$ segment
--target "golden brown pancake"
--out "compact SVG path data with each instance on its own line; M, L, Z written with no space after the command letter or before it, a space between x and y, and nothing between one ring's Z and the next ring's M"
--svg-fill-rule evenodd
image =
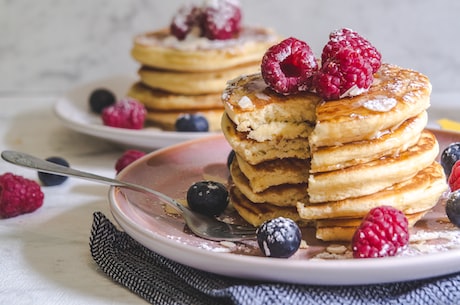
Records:
M274 139L261 142L248 138L246 133L237 131L235 125L228 117L225 112L222 117L221 128L223 133L231 147L248 163L254 165L265 161L278 159L291 158L305 159L309 158L310 154L308 147L308 138L304 138L300 137L292 139L282 137L278 137Z
M222 99L227 116L236 124L237 131L242 132L252 132L268 125L274 122L282 123L293 126L310 122L315 123L315 109L321 98L311 93L305 93L288 96L280 95L269 89L262 78L261 73L256 74L246 75L229 81L225 90L222 95ZM272 134L279 135L279 132Z
M311 203L342 200L343 199L363 196L377 192L394 184L411 178L421 170L432 164L439 152L439 146L434 135L428 131L424 131L421 136L417 144L402 152L396 155L391 155L380 158L376 160L360 164L334 171L312 174L309 179L308 186L308 191Z
M387 155L396 155L414 145L418 142L420 135L427 123L427 114L424 110L422 113L415 117L407 120L393 130L382 131L382 135L374 139L365 141L358 141L335 146L323 147L318 148L311 157L311 173L332 171L367 162L380 158Z
M302 226L311 225L314 223L312 222L303 220L299 216L295 207L291 207L287 206L283 207L273 205L268 203L254 204L244 196L238 188L234 186L230 186L229 191L229 195L230 201L240 216L250 224L257 227L267 220L279 217L284 217L292 219Z
M181 71L212 71L230 68L252 62L260 61L263 55L268 48L279 40L278 35L268 29L253 27L244 27L239 34L237 38L226 40L210 40L206 38L199 38L188 35L185 40L180 41L169 33L169 29L165 29L157 31L140 34L134 38L134 45L131 52L133 58L144 65L162 69Z
M316 109L316 126L309 139L311 147L331 146L356 141L373 139L383 131L390 129L419 114L430 106L431 84L428 77L416 71L388 64L383 64L374 76L374 82L367 92L357 96L324 102L320 103Z
M253 192L258 193L263 191L272 186L284 184L292 184L307 183L309 176L309 160L292 158L277 159L260 163L256 165L252 165L248 163L240 156L236 153L236 157L239 168L247 179L250 187Z
M244 175L239 168L237 159L235 157L230 167L230 171L233 182L238 189L251 201L255 203L270 203L277 206L296 206L297 202L301 201L304 202L308 200L307 187L307 183L291 184L285 184L272 186L260 192L256 193L250 187L248 179Z
M350 242L356 230L361 223L363 218L355 218L353 219L334 219L320 220L316 221L316 238L320 239L324 241L343 241ZM409 223L409 227L414 226L416 222L422 218L428 211L422 211L422 212L411 214L407 214L405 215Z
M406 214L412 214L427 210L433 207L437 202L443 192L447 190L446 179L441 165L434 161L432 164L418 173L411 179L397 183L383 190L365 196L330 202L325 202L316 204L304 203L298 202L297 207L300 217L307 220L317 219L340 218L351 218L362 217L372 208L383 205L390 205L402 211Z
M185 72L160 69L144 66L139 69L138 73L142 82L149 87L177 94L190 95L216 94L220 95L225 88L227 81L240 75L258 72L260 69L260 61L256 61L238 66L220 70L200 72Z
M131 86L127 94L127 95L141 102L150 110L170 111L179 110L188 110L219 109L223 109L219 94L189 95L175 94L159 90L153 89L139 82L137 82Z

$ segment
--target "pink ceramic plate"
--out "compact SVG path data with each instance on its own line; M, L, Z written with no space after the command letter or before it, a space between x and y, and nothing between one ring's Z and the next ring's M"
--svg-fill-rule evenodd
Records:
M435 210L424 217L413 231L411 247L401 255L396 257L373 259L351 259L347 254L333 255L324 249L329 245L313 240L311 231L303 229L303 237L310 246L305 249L301 249L290 259L279 259L263 257L254 241L233 244L208 241L195 236L187 230L181 218L171 214L161 205L141 194L112 187L109 193L111 209L116 220L127 233L146 247L164 256L183 264L203 270L229 276L252 279L308 284L345 285L380 283L413 280L446 274L460 271L458 260L460 256L460 230L455 228L446 219L442 200ZM227 157L231 149L222 135L215 135L183 143L156 151L133 163L120 174L121 179L149 186L179 200L184 200L187 189L193 183L200 180L213 180L226 183L229 175L226 165ZM434 130L442 149L451 142L460 141L460 135ZM230 208L227 214L222 217L229 221L241 221ZM135 206L130 202L137 202Z

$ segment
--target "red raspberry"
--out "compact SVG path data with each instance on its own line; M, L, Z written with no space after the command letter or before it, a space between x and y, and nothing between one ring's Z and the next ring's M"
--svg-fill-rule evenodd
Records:
M375 47L367 40L356 32L349 29L344 28L331 32L329 38L330 39L323 49L321 58L322 62L326 62L330 58L335 57L336 55L341 49L350 47L355 50L363 57L368 60L373 69L372 72L374 73L380 68L381 64L381 55Z
M199 7L192 5L185 5L180 8L173 17L170 26L170 31L177 39L181 40L185 39L188 34L192 30L194 26L200 26L200 20L202 15L202 11Z
M102 116L103 124L107 126L130 129L142 129L143 127L146 115L146 110L144 105L136 100L127 98L120 101L111 106L107 107L103 109Z
M115 167L117 174L123 169L130 164L136 160L144 156L145 154L146 153L138 150L132 149L124 152L122 156L118 159L115 165Z
M407 246L409 240L408 221L404 214L400 211L390 206L380 206L370 210L356 231L352 239L352 244L353 256L356 258L372 258L389 256L393 256L402 250Z
M233 38L240 31L241 15L242 17L239 0L213 0L207 2L202 9L203 13L202 26L203 36L204 36L211 40L224 40Z
M44 195L39 184L32 180L27 179L21 176L15 175L11 173L5 173L0 176L0 217L5 218L13 217L18 215L32 212L39 208L43 205Z
M318 68L317 62L312 50L308 44L295 38L290 37L271 47L267 50L262 59L261 68L262 77L267 84L276 92L286 95L296 93L310 89L312 77Z
M323 63L320 69L313 79L313 86L318 94L326 100L336 99L360 94L368 90L373 81L373 77L372 68L369 62L356 51L351 48L344 48L339 50L338 50L334 57L330 58Z
M453 192L459 189L460 189L460 160L458 161L456 161L453 166L450 174L448 178L448 182L450 189L451 192Z

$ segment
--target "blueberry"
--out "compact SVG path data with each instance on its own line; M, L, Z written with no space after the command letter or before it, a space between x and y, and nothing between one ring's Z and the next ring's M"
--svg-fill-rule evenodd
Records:
M199 114L184 114L180 116L176 119L175 126L176 131L184 131L201 132L205 132L209 130L209 124L207 120L203 115Z
M46 186L54 186L59 185L66 181L68 178L68 176L64 176L50 173L46 173L38 171L38 175L39 179L45 187ZM68 167L69 167L69 163L64 159L60 157L54 157L56 156L52 157L46 158L47 161L61 165Z
M226 188L223 184L217 182L211 181L202 181L194 183L188 190L187 193L187 201L189 206L192 210L206 215L213 216L220 215L224 211L228 204L228 192Z
M231 164L232 163L234 158L235 158L235 154L236 154L234 150L231 150L227 158L227 168L230 168Z
M293 255L299 248L301 241L301 232L297 224L291 219L282 217L278 217L264 222L257 230L257 239L260 250L261 249L265 256L279 258L287 258Z
M458 227L460 227L460 190L456 190L458 191L452 192L450 193L446 202L446 208L445 206L446 213L449 219L452 223Z
M457 160L460 160L460 142L454 142L456 143L452 143L442 151L440 162L444 170L444 172L447 178L450 176L451 171L454 164Z
M109 90L102 88L98 88L91 92L89 99L90 109L94 112L98 114L101 114L103 109L115 103L116 99L115 95Z

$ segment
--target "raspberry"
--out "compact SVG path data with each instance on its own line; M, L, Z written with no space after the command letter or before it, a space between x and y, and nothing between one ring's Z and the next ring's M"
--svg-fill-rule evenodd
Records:
M190 33L194 26L200 26L200 20L202 16L202 13L200 8L196 6L192 5L183 5L176 13L173 17L170 26L170 31L176 38L180 40L184 40L189 33Z
M450 188L450 191L453 192L459 189L460 189L460 161L456 161L452 168L450 175L448 178L448 184Z
M211 40L224 40L233 38L241 30L241 10L239 0L211 0L205 2L201 7L190 5L185 5L181 7L173 17L170 27L170 33L180 40L184 40L194 27L197 27L199 31L199 36L203 36Z
M102 116L103 124L107 126L130 129L142 129L143 127L146 115L146 110L144 105L136 100L127 98L120 101L111 106L105 108L102 112Z
M211 40L224 40L233 38L241 29L240 22L241 24L241 10L239 0L213 0L207 2L202 8L203 15L202 24L202 35Z
M408 223L407 219L402 212L390 206L380 206L370 210L356 231L352 239L352 244L353 256L356 258L372 258L389 256L393 256L402 250L407 246L409 240Z
M372 68L368 61L352 48L348 47L338 50L334 57L327 59L322 65L320 69L313 79L313 85L316 91L323 99L327 100L336 99L348 96L352 96L360 94L368 90L373 81L373 77Z
M145 152L133 149L132 149L125 151L122 155L117 161L115 165L115 167L117 174L123 169L136 160L144 156Z
M330 58L335 57L338 52L342 49L347 48L351 48L355 50L363 57L368 60L372 68L372 72L374 73L380 68L381 64L381 55L375 47L367 40L356 32L346 28L342 28L331 32L329 37L329 41L323 49L321 58L322 62L326 62Z
M275 91L281 94L287 95L309 90L311 86L312 77L319 67L314 55L309 45L303 41L290 37L271 47L267 50L262 59L261 68L262 76L265 82Z
M21 176L15 175L11 173L5 173L0 176L0 217L4 218L8 218L35 211L43 205L44 194L42 192L39 184L32 180L27 179Z

